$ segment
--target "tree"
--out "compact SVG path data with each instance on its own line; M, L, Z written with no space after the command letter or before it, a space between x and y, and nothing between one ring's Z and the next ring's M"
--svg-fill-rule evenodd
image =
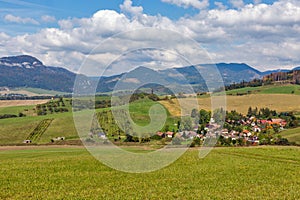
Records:
M172 144L175 145L181 145L181 141L180 138L176 137L175 136L172 140Z
M193 109L191 113L191 117L194 118L196 118L198 114L198 113L197 109Z
M225 112L223 109L224 108L219 108L215 110L213 114L213 117L216 123L223 123L225 120L226 113Z
M165 125L164 130L166 132L170 131L170 129L169 125Z
M190 117L186 117L182 119L180 127L180 130L188 130L188 131L192 130L193 126L192 121Z
M251 105L248 109L247 115L248 117L252 116L252 110Z
M211 113L206 111L207 110L201 109L199 113L200 117L199 115L199 124L204 125L205 125L209 122L211 117Z

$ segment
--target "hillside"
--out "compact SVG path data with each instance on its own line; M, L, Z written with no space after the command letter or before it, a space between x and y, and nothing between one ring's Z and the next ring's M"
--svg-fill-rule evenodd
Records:
M157 71L141 66L128 72L104 77L87 77L81 74L80 77L83 88L87 88L90 85L98 84L97 88L97 92L112 92L118 82L119 89L131 89L135 87L140 88L143 83L150 83L143 86L145 88L153 88L162 93L171 93L166 87L177 92L188 92L191 85L196 92L207 91L207 87L203 78L199 73L199 71L203 72L206 81L216 81L214 75L208 73L212 67L216 66L220 73L226 85L243 81L250 81L256 78L262 78L266 73L259 71L244 63L217 63L216 65L208 64L201 64L194 66L190 66L175 68L170 68ZM17 88L36 88L51 91L55 91L71 93L73 90L74 81L77 74L69 71L66 68L46 66L36 58L26 55L22 55L20 56L6 57L0 58L0 87ZM275 70L271 72L277 72Z
M73 73L63 68L55 67L50 67L46 66L40 61L33 57L24 55L25 56L21 56L9 57L0 58L0 86L5 86L11 88L21 87L25 87L40 88L50 90L54 90L66 92L72 92L72 90L76 74Z
M290 84L280 84L276 85L267 85L256 87L247 87L236 89L226 91L226 94L229 95L237 95L256 94L291 94L300 95L300 85Z

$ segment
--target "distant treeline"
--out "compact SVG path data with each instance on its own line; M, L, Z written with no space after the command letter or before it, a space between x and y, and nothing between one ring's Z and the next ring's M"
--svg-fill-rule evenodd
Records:
M55 98L59 97L57 96L25 96L18 95L14 96L0 96L0 100L35 100L50 99L54 97Z
M11 114L6 114L0 115L0 119L14 118L21 117L25 117L26 115L22 113L17 114L19 115Z
M255 79L249 82L243 81L239 83L235 83L225 86L225 89L226 91L231 90L248 87L256 87L264 85L268 85L276 83L281 83L300 84L300 70L291 70L293 71L285 72L275 72L268 75L266 75L261 79Z
M264 81L260 79L255 79L253 80L248 82L244 81L243 81L240 83L234 83L230 85L226 86L225 85L225 89L226 91L231 90L243 88L248 87L255 87L262 86L264 83Z

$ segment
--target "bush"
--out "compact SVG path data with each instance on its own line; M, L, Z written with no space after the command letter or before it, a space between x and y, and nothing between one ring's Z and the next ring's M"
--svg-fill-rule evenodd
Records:
M181 141L180 138L176 137L175 136L172 140L172 144L175 145L181 145Z

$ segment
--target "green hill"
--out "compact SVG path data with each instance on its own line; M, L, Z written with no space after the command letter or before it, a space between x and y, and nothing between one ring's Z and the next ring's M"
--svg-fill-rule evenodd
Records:
M248 87L237 89L226 91L226 94L229 95L237 95L256 94L293 94L300 95L300 85L286 84L282 85L268 85L256 87Z
M64 137L68 140L79 140L78 134L74 125L72 109L69 102L69 99L64 99L65 104L64 108L68 108L68 112L53 112L53 115L47 110L47 115L33 116L20 117L5 119L0 119L0 145L16 144L20 144L32 134L34 130L39 128L40 123L48 119L53 119L49 125L45 129L38 140L33 142L40 144L45 144L50 142L52 138L59 137ZM145 98L131 103L129 107L131 116L135 123L144 126L150 123L150 118L148 113L150 108L155 104L160 104L147 98ZM35 106L29 106L19 107L8 107L0 111L1 114L16 114L25 110L29 110L23 113L29 113L34 114L33 107ZM169 130L175 129L174 124L178 120L176 117L172 117L167 110L167 120L166 124L169 125ZM104 110L111 110L109 108L96 109L97 112L101 112ZM98 101L101 97L97 97ZM107 97L103 97L103 99L107 99Z

